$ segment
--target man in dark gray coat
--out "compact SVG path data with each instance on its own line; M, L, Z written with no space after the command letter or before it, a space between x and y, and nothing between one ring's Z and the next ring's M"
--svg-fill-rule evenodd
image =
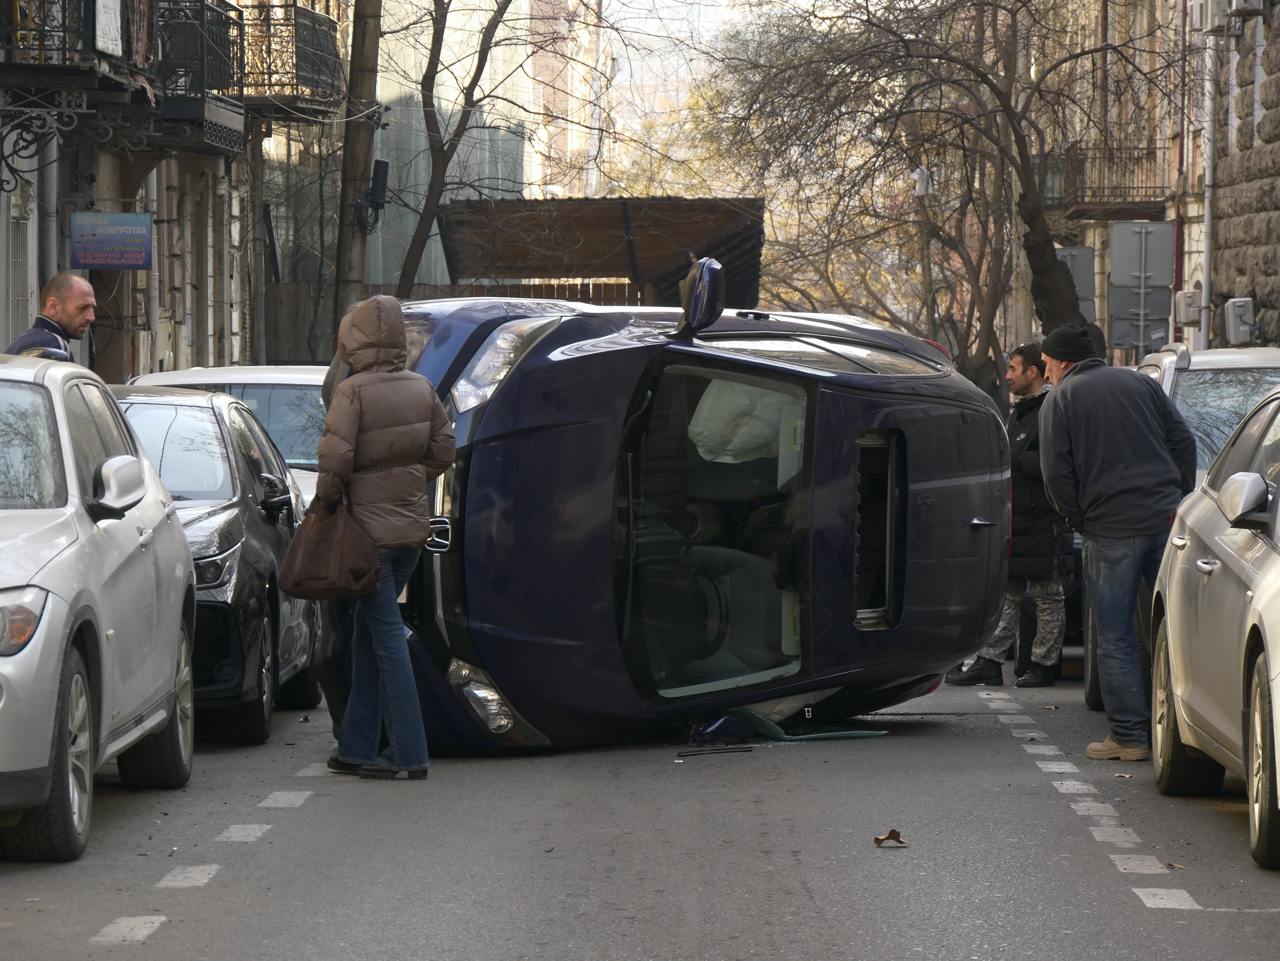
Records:
M1055 387L1040 410L1041 467L1049 498L1071 527L1083 534L1085 570L1090 608L1096 630L1098 668L1101 692L1111 729L1105 740L1089 744L1086 755L1093 759L1143 760L1149 758L1150 713L1133 616L1141 580L1154 585L1177 504L1195 486L1195 438L1156 381L1125 369L1108 367L1098 358L1086 327L1068 326L1055 329L1041 344L1048 379Z

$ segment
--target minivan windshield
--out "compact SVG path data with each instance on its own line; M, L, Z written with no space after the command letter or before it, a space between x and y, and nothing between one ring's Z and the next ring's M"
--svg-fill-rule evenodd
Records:
M1197 470L1206 471L1241 421L1268 392L1280 386L1280 368L1225 368L1179 371L1175 379L1172 399L1195 437L1197 448Z
M0 382L0 510L46 509L63 506L66 502L66 483L54 412L48 392L41 387L25 383Z
M231 472L222 434L214 414L210 410L176 405L132 403L122 406L132 428L176 501L226 501L235 496Z

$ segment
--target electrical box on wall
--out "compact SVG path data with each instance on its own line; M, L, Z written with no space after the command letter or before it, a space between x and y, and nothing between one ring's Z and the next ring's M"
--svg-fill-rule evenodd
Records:
M1201 314L1201 291L1197 289L1177 291L1174 297L1173 311L1175 324L1184 328L1195 328L1200 326Z
M1255 318L1254 313L1254 304L1252 298L1232 298L1227 301L1224 307L1224 330L1226 338L1233 347L1247 344L1254 339Z

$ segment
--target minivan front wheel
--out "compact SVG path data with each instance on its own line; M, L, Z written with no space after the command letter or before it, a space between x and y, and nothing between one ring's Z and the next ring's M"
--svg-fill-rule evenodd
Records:
M29 861L70 861L79 857L87 844L90 827L93 792L95 714L92 687L87 669L78 649L71 647L64 661L56 714L50 795L42 805L25 811L16 826L0 830L0 851L8 860Z
M1248 800L1251 854L1255 861L1264 868L1280 868L1280 789L1277 784L1277 772L1275 760L1274 711L1269 684L1267 655L1263 651L1255 661L1251 675L1247 737L1246 791Z

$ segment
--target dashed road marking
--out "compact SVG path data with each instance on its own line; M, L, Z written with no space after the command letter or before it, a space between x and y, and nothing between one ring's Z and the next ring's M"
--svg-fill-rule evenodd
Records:
M1080 773L1078 768L1072 763L1067 761L1036 761L1037 768L1046 773ZM1024 747L1030 747L1034 745L1024 745Z
M1090 783L1078 780L1062 780L1052 782L1053 786L1061 793L1066 794L1090 794L1097 793L1097 789Z
M1072 810L1079 815L1085 817L1110 818L1118 817L1114 807L1110 804L1088 800L1071 803Z
M308 765L294 774L297 777L313 777L326 776L328 773L328 768L326 763L316 763Z
M268 808L288 808L301 806L313 792L307 791L278 791L270 794L259 803L257 807Z
M1025 739L1043 739L1048 737L1043 731L1035 729L1017 729L1010 732L1013 737Z
M1005 692L984 691L978 693L978 696L982 698L993 699L1006 699L1011 698L1009 694Z
M138 916L136 917L122 917L113 921L89 940L93 943L112 944L130 944L141 943L163 924L167 920L165 916Z
M1108 824L1101 826L1092 826L1090 830L1095 840L1101 843L1110 843L1122 848L1131 848L1136 847L1141 843L1139 837L1131 829L1114 825Z
M1185 890L1177 889L1147 888L1134 888L1133 890L1149 908L1186 910L1202 910L1201 906Z
M1054 745L1047 745L1031 744L1022 744L1024 751L1030 754L1044 756L1061 755L1062 751Z
M1145 855L1113 854L1109 856L1118 870L1123 873L1147 874L1151 875L1169 873L1169 867L1159 859L1153 856Z
M184 888L201 887L209 883L220 869L220 865L198 865L181 867L174 869L156 884L156 888Z
M259 840L272 826L264 824L246 824L242 825L231 825L214 840L220 841L249 843Z
M1029 715L1023 714L1005 714L1001 715L997 715L998 722L1009 725L1022 724L1029 725L1033 723L1032 719Z
M1022 711L1022 706L1012 701L1004 700L990 700L985 703L988 708L995 711L1007 711L1011 712Z

